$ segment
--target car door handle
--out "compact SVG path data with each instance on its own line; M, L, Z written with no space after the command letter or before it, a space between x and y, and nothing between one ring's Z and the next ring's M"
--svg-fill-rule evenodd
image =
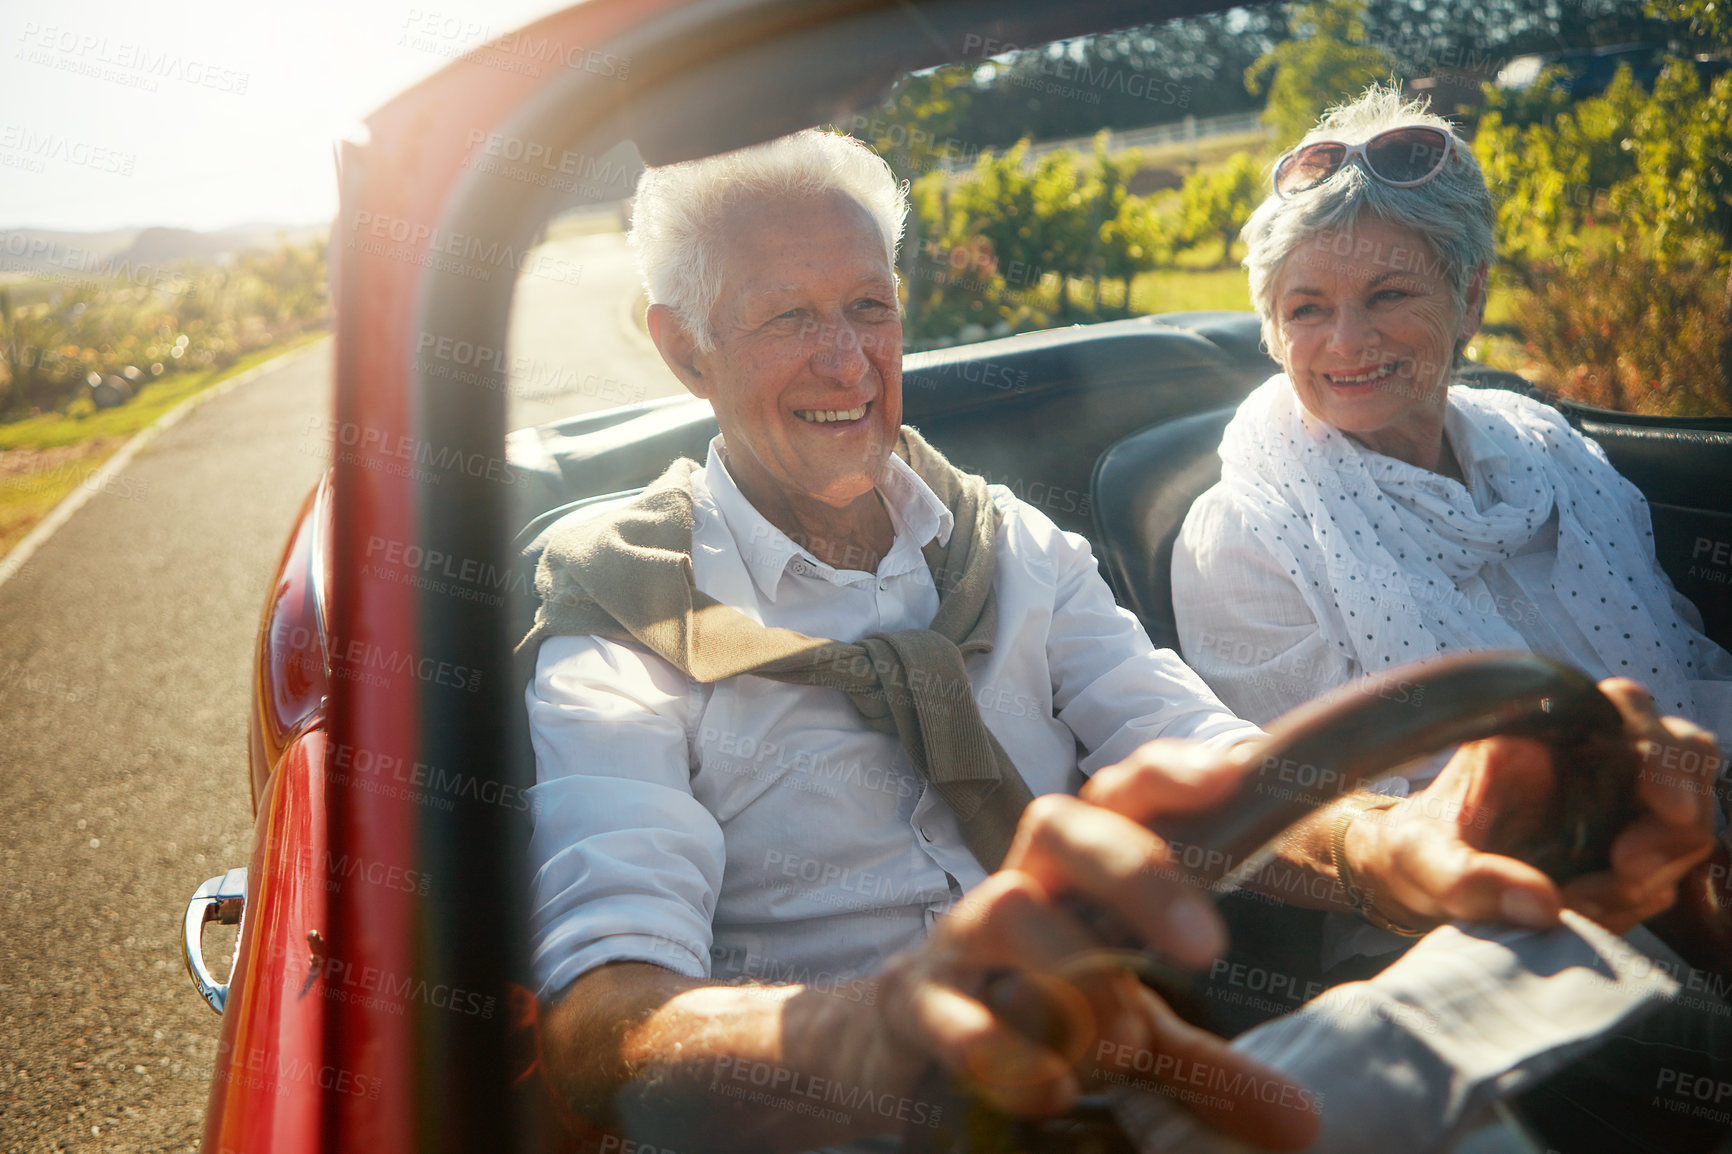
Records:
M186 964L194 986L210 1006L219 1014L223 1012L229 988L228 979L218 983L205 964L202 953L202 935L204 926L213 921L226 925L238 925L243 919L247 889L247 868L238 867L202 883L187 906L183 926L183 949Z

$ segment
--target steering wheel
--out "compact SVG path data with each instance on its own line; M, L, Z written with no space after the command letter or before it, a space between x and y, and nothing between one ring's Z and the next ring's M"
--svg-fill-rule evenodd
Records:
M1255 760L1257 767L1230 799L1208 814L1160 822L1156 829L1165 839L1215 850L1199 868L1187 870L1191 880L1220 894L1230 891L1270 859L1275 837L1314 809L1387 776L1399 766L1457 744L1496 735L1528 736L1553 748L1554 782L1540 836L1516 841L1505 822L1491 830L1487 849L1534 864L1560 884L1584 873L1606 868L1610 843L1633 806L1638 760L1617 707L1579 670L1528 652L1508 652L1439 658L1413 663L1355 681L1288 713L1272 724Z
M1454 745L1495 735L1527 736L1545 742L1553 751L1553 781L1538 835L1519 836L1504 820L1493 824L1486 849L1529 862L1561 884L1581 874L1607 868L1610 843L1633 809L1639 758L1618 709L1586 674L1565 665L1524 651L1431 658L1360 679L1296 709L1273 723L1239 789L1208 813L1160 820L1153 827L1167 841L1188 847L1171 867L1218 896L1229 893L1270 861L1281 833L1315 809L1385 777L1404 764ZM1101 1099L1088 1097L1068 1114L1041 1120L1008 1119L974 1103L968 1110L966 1150L1133 1150ZM1187 1019L1206 1024L1206 1013L1188 978L1143 949L1106 909L1068 895L1065 904L1108 944L1083 964L1115 964L1134 971ZM984 1000L1030 1037L1052 1044L1062 1037L1063 1016L1032 982L1008 975L989 986ZM1521 815L1523 829L1533 829L1532 810Z

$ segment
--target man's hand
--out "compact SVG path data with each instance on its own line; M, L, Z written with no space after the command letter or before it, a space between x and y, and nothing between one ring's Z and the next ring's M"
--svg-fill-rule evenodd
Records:
M1719 758L1711 735L1682 718L1659 716L1649 695L1633 681L1612 678L1600 686L1625 716L1627 735L1642 755L1635 797L1640 807L1612 844L1610 869L1574 879L1560 891L1539 869L1486 849L1494 825L1506 833L1526 815L1541 812L1534 801L1555 787L1548 748L1529 739L1495 738L1464 745L1429 788L1390 809L1363 814L1349 829L1344 849L1357 880L1381 914L1400 924L1423 929L1447 920L1499 921L1542 928L1556 924L1559 908L1568 905L1620 934L1671 906L1680 879L1712 849L1712 780Z
M799 1150L899 1127L897 1109L816 1110L799 1094L835 1085L849 1101L909 1103L934 1066L966 1082L1006 1112L1029 1115L1061 1111L1091 1082L1167 1087L1221 1130L1272 1149L1304 1147L1317 1132L1316 1101L1299 1087L1231 1050L1224 1040L1187 1024L1123 968L1099 964L1101 946L1122 947L1079 919L1068 894L1104 907L1139 939L1183 967L1207 964L1225 944L1221 922L1207 899L1175 878L1165 844L1142 823L1161 814L1205 809L1230 794L1245 770L1189 743L1162 740L1097 775L1079 798L1040 797L1026 810L1004 867L964 897L924 944L892 958L881 974L846 991L818 986L719 986L635 962L603 966L576 980L544 1020L544 1051L557 1092L577 1113L624 1123L632 1133L673 1149ZM1031 1018L1044 1018L1039 1041L1025 1032Z
M1201 1070L1213 1100L1230 1097L1230 1106L1198 1108L1211 1123L1238 1137L1277 1149L1300 1147L1313 1137L1317 1121L1307 1096L1291 1083L1231 1050L1223 1040L1186 1024L1134 978L1115 967L1091 967L1089 957L1109 945L1061 899L1074 894L1109 910L1142 941L1183 967L1206 965L1224 947L1224 928L1209 901L1170 870L1166 844L1142 823L1158 815L1206 809L1232 792L1244 771L1187 743L1155 741L1119 765L1099 772L1078 797L1041 796L1026 810L1004 867L963 899L925 946L895 960L881 977L878 1025L887 1033L876 1061L906 1065L936 1058L1008 1113L1037 1114L1062 1110L1090 1080L1130 1081L1123 1071L1150 1072L1159 1081L1196 1085ZM1037 1041L988 1006L1007 971L1040 991L1047 1038Z

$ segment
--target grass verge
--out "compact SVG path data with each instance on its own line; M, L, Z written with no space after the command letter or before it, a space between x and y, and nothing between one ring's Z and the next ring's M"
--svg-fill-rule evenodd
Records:
M178 375L145 387L130 403L77 418L60 413L48 413L0 425L0 558L5 555L67 496L99 469L135 435L187 399L272 358L306 346L328 335L324 330L312 330L243 356L224 369ZM122 495L138 495L137 488L117 482L113 490Z
M1139 274L1134 278L1132 288L1132 311L1139 315L1181 311L1250 310L1251 306L1245 271L1236 267L1203 271L1156 270Z

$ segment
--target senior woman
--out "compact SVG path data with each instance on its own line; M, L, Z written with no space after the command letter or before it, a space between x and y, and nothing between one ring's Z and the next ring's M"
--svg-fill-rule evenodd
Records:
M1598 677L1629 677L1648 687L1661 711L1732 733L1732 657L1702 634L1696 609L1677 593L1656 562L1648 510L1642 495L1549 406L1509 391L1451 386L1453 371L1483 315L1487 267L1493 256L1493 205L1478 164L1447 122L1380 86L1332 113L1276 166L1274 191L1244 227L1250 284L1266 343L1285 370L1249 395L1224 434L1222 481L1193 505L1173 554L1173 595L1184 657L1238 714L1262 724L1337 684L1414 659L1480 649L1526 649L1570 663Z
M1493 238L1493 204L1476 160L1447 122L1380 86L1332 112L1274 168L1274 191L1244 227L1251 292L1269 349L1284 369L1245 399L1222 438L1222 479L1191 508L1173 553L1173 602L1184 658L1237 714L1263 724L1342 682L1420 658L1484 649L1526 649L1573 664L1599 678L1628 678L1647 687L1673 733L1732 732L1732 657L1702 634L1699 616L1658 567L1643 496L1549 406L1513 392L1452 386L1453 371L1482 317ZM1608 1149L1609 1129L1637 1133L1652 1122L1634 1064L1654 1044L1725 1053L1724 1039L1697 1038L1711 1016L1656 1018L1645 1041L1607 1051L1550 1089L1552 1126L1590 1149ZM1335 914L1325 930L1322 965L1356 973L1402 944L1392 932L1433 925L1436 911L1398 889L1365 900L1358 919ZM1359 795L1326 814L1332 845L1370 854L1410 806L1391 796ZM1412 805L1465 823L1486 800L1450 766ZM1628 867L1623 892L1670 896L1686 862L1613 855ZM1607 892L1565 887L1565 902L1590 912ZM1630 682L1608 681L1613 696L1640 695Z

